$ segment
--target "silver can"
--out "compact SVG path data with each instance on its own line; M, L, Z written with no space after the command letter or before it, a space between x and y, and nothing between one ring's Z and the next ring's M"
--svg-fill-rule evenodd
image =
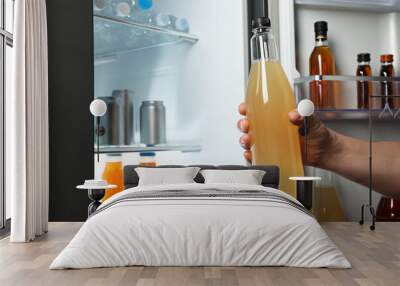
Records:
M134 143L134 133L133 96L133 92L126 90L114 90L112 94L112 98L114 99L114 107L112 111L112 118L113 122L112 126L113 130L113 136L112 145L130 145Z
M166 142L166 114L165 107L162 101L143 101L140 110L140 135L142 144L150 145L165 144Z

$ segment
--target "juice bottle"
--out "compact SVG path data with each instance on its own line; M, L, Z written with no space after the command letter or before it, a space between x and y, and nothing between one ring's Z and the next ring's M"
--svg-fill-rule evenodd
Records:
M117 188L111 189L106 189L106 191L105 195L102 200L103 202L114 195L115 194L124 190L123 167L123 165L120 157L114 156L109 155L109 157L106 163L104 171L102 177L103 180L107 181L108 184L112 184L117 186Z
M335 61L334 56L328 44L327 31L328 33L328 24L324 21L319 21L314 23L315 35L315 46L309 60L309 69L310 75L335 75ZM335 107L335 99L334 82L330 81L325 81L315 81L310 83L310 98L313 102L316 108L322 109L323 108L331 109Z
M251 40L252 63L248 85L246 98L247 112L250 125L250 134L252 142L253 164L258 165L275 165L280 167L280 189L295 197L296 195L296 184L288 179L292 176L303 176L303 169L299 139L298 128L289 122L288 113L295 108L295 100L288 80L283 69L280 64L276 46L271 30L270 19L263 17L253 21L253 36Z
M370 105L371 100L371 107L373 107L372 100L371 95L372 97L372 83L367 81L357 81L357 100L359 109L368 109ZM356 73L357 76L372 76L372 71L370 65L370 53L362 53L357 55L358 66Z

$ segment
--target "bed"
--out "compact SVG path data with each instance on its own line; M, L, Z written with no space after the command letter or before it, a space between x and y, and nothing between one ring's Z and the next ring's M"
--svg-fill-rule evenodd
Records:
M228 184L205 184L204 179L200 173L195 177L195 183L146 186L138 186L139 178L135 170L136 166L125 166L124 173L126 190L107 200L85 223L69 244L50 265L50 269L91 268L97 267L146 266L272 266L350 268L350 264L342 253L330 239L311 214L297 201L288 195L278 190L279 168L272 166L212 166L200 165L201 170L221 169L226 170L245 170L254 169L266 171L260 185ZM183 166L161 166L177 168Z

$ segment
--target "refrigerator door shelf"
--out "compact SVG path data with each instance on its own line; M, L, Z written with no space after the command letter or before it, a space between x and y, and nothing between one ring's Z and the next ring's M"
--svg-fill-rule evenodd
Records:
M394 91L399 90L400 86L400 77L385 77L373 76L367 77L339 75L319 75L315 76L307 76L294 79L294 90L295 96L298 102L306 98L310 97L310 83L320 83L322 87L332 91L336 107L335 109L316 109L315 115L322 120L327 121L349 120L354 121L360 120L366 122L371 114L372 120L383 121L396 121L400 120L400 96L395 93L389 94L383 94L383 88L384 84L390 85ZM357 108L358 95L357 84L361 84L367 88L368 101L371 109L365 108L366 109ZM386 99L393 101L388 108L382 108L382 102Z
M199 38L191 34L151 25L133 22L132 20L102 15L94 13L94 41L95 55L96 57L101 56L114 55L119 53L136 51L146 49L160 47L167 45L185 43L191 45L196 43L199 39Z
M295 0L296 5L307 5L316 7L339 8L343 9L368 10L384 12L393 12L400 11L400 1L396 0Z

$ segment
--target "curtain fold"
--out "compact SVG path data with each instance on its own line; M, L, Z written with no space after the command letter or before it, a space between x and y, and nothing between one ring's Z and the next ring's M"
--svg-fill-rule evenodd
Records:
M12 204L11 213L11 233L10 242L28 242L48 231L48 224L49 157L48 120L48 78L47 33L46 7L45 0L20 0L15 2L14 35L14 53L13 92L10 98L6 98L10 103L10 109L6 113L6 123L10 130L6 148L7 152L6 161L7 166L10 170L8 178L12 193L11 200Z

